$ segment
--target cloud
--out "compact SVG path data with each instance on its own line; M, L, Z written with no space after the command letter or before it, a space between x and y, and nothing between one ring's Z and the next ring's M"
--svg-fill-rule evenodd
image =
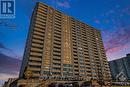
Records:
M57 4L59 7L70 8L70 4L69 0L53 0L53 2Z
M18 73L19 75L18 71L17 74L14 74L10 75L12 74L0 73L0 80L2 80L7 81L9 77L10 78L18 78Z
M0 49L7 49L1 42L0 44Z
M8 56L2 53L0 53L0 73L4 73L17 74L14 72L18 72L20 70L21 60L14 58Z
M21 59L22 57L18 55L11 49L7 47L2 43L0 41L0 54L3 54L10 57L17 59Z
M127 6L123 8L122 12L128 15L130 15L130 6Z
M7 56L4 54L0 53L0 81L1 83L0 84L3 84L3 82L8 80L10 78L18 78L19 72L20 70L21 60L15 59L11 57Z
M130 6L129 5L123 6L121 6L117 4L118 5L113 6L113 8L107 10L100 15L103 17L109 19L109 21L112 21L111 24L113 21L114 20L117 24L117 20L119 22L120 20L120 22L124 20L127 14L129 17L130 13ZM127 18L129 18L128 16Z
M69 2L65 1L63 2L57 2L58 6L68 8L70 8L70 6Z
M95 19L94 22L98 24L101 22L97 19Z
M8 48L2 43L0 41L0 51L6 50L7 51L11 52L12 50Z
M109 19L110 20L105 22L104 20L105 25L106 24L112 25L108 27L108 29L103 31L103 35L105 48L106 52L109 56L110 58L115 54L116 54L115 57L117 57L118 56L119 58L119 54L117 53L122 52L122 54L126 53L126 50L128 50L130 46L129 43L130 45L130 25L128 21L129 19L130 18L125 15L129 15L130 10L130 6L125 6L121 8L119 5L116 5L116 8L110 9L109 11L105 12L104 12L102 17L107 18L105 19Z
M14 78L18 77L18 73L20 70L21 60L8 56L2 53L0 53L0 80L4 81L3 80L5 81L9 79L7 78Z
M107 53L117 52L121 50L125 49L129 47L130 46L126 44L130 43L130 26L126 26L128 27L121 27L111 34L108 35L112 37L108 39L110 40L107 40L105 43L105 48Z
M121 46L114 47L108 50L107 52L110 53L117 52L123 49L125 49L129 48L129 45L119 45Z
M21 62L21 60L17 59L14 57L9 56L4 53L5 50L9 51L11 53L13 52L3 44L1 42L0 44L0 84L3 84L3 82L8 80L8 78L17 78L19 74Z
M116 11L112 9L108 11L105 13L106 16L113 15L115 12Z

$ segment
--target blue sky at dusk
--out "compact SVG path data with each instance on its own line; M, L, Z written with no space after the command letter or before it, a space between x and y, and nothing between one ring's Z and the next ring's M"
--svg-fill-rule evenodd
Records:
M23 54L26 40L28 31L29 29L29 25L32 12L36 2L40 1L49 5L61 11L66 14L71 16L84 22L100 30L101 30L103 40L108 60L112 60L123 57L124 56L128 53L130 53L130 0L16 0L16 18L14 19L0 19L0 83L1 83L6 80L10 77L17 77L19 72L20 67Z

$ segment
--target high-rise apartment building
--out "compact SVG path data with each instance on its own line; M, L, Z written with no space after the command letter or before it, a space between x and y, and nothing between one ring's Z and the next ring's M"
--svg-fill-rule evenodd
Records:
M125 74L124 75L128 78L126 79L130 80L130 54L127 54L126 57L125 57L118 59L110 61L109 61L111 73L112 75L112 79L115 80L116 80L117 77L121 72Z
M38 2L34 10L31 21L30 26L28 37L25 49L22 65L20 72L20 78L23 78L25 70L28 68L33 72L33 76L34 78L38 78L42 76L47 76L51 74L54 78L54 76L58 77L77 78L81 77L85 80L89 81L92 79L96 79L100 81L110 81L111 79L109 67L106 57L100 32L100 31L84 23L79 21L72 17L66 15L55 9L40 2Z

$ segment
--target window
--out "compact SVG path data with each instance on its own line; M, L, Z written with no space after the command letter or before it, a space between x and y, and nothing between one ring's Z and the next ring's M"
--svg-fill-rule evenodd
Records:
M53 67L54 70L61 70L61 68Z

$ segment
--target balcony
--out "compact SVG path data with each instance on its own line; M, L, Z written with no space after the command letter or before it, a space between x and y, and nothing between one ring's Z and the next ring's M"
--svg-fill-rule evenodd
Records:
M43 8L47 9L48 6L44 4L44 5L40 3L39 4L39 8Z
M42 53L31 52L30 55L38 56L42 56Z
M46 22L46 18L48 17L42 15L42 14L37 13L37 17L36 20L44 22Z
M43 48L43 45L38 44L34 43L32 43L32 46L36 47Z
M39 9L37 10L38 14L40 14L44 16L47 16L47 13L44 11L48 9Z
M35 27L43 28L47 27L39 24L35 24Z
M32 57L28 58L31 60L38 61L42 61L42 59L40 58Z
M42 33L45 33L45 29L36 28L35 26L34 30Z
M33 76L36 77L40 76L40 74L34 73L33 72Z
M34 31L34 34L42 36L44 36L44 33L40 32Z
M38 68L30 67L28 68L32 71L40 71L42 69Z
M37 35L33 35L33 38L40 39L38 40L43 40L45 38Z
M43 26L47 25L46 24L46 21L45 23L38 21L36 21L36 24Z
M43 44L43 41L35 39L33 39L32 42L34 42L38 43Z
M37 65L41 66L41 63L38 63L30 62L27 64L32 65Z
M61 45L59 45L53 44L54 47L61 48Z
M85 64L88 65L90 64L90 61L85 61Z
M53 63L61 63L61 61L53 60Z
M54 65L53 63L53 67L61 68L61 65Z

